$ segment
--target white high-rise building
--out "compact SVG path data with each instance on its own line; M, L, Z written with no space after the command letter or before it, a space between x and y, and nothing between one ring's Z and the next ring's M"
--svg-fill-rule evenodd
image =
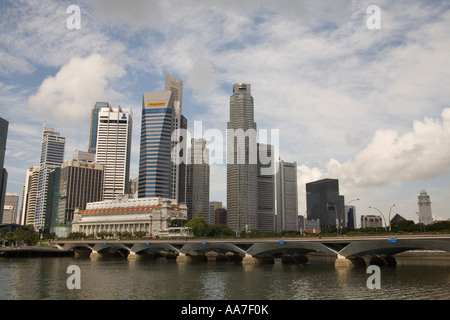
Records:
M123 195L128 193L128 189L130 166L131 140L132 138L132 110L128 108L120 108L105 107L99 109L98 116L98 124L96 148L96 162L103 164L104 166L103 200L114 200L117 195Z
M433 221L432 214L430 197L427 193L426 190L421 190L420 194L418 197L419 217L419 223L424 223L422 224L428 225L432 223Z
M47 207L48 181L50 171L56 168L60 168L64 159L65 147L65 138L60 136L60 132L56 131L51 128L45 128L44 126L43 133L42 144L40 162L37 193L36 204L36 209L34 221L34 226L36 231L42 230L49 230L51 222L51 217L47 215L46 209Z
M32 166L27 170L24 189L22 201L22 208L20 217L18 223L22 225L34 225L34 220L36 209L36 204L38 184L39 170L39 166Z

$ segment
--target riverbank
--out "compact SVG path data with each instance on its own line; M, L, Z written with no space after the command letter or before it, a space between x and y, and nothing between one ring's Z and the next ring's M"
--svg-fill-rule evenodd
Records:
M69 257L74 256L74 251L70 250L61 250L56 248L45 246L28 246L24 247L20 247L0 248L0 257L12 257L16 258L29 257Z

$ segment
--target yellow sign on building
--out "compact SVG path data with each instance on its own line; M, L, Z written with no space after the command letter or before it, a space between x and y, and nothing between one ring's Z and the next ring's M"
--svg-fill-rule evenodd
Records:
M164 102L154 102L152 103L148 103L148 107L153 107L164 106L167 104Z

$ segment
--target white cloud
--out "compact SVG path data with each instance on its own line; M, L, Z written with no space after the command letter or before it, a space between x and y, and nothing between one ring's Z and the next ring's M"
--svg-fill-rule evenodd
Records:
M111 88L111 84L125 75L124 69L98 54L94 54L86 58L73 58L67 65L63 66L55 76L46 78L41 85L37 93L29 98L29 106L47 120L53 121L59 126L66 125L73 126L80 122L89 118L91 108L98 101L108 101L112 103L118 99L122 98L121 94L117 91Z
M334 159L330 159L324 169L305 165L298 165L298 182L300 207L305 207L305 184L309 182L327 178L339 179L342 194L360 194L365 193L368 199L373 191L372 187L377 186L382 190L393 185L400 186L405 183L413 181L424 181L431 180L440 176L447 176L450 172L450 108L445 108L442 113L442 119L436 119L426 118L422 121L415 121L411 131L401 135L395 130L378 130L369 144L355 156L355 159L342 163Z

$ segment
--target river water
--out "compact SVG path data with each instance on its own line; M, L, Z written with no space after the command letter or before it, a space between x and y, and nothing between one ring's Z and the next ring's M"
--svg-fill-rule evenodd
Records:
M371 274L367 273L367 267L335 267L331 261L314 261L305 265L301 264L283 264L277 260L272 265L247 265L236 262L206 262L184 263L164 259L129 261L125 259L107 258L93 259L65 257L57 258L0 258L0 300L159 300L341 300L382 300L386 299L403 300L417 299L424 300L450 300L450 266L446 265L398 265L394 267L381 267L380 289L368 289L367 282ZM71 264L79 267L80 289L68 289L67 280L72 275L66 272Z

